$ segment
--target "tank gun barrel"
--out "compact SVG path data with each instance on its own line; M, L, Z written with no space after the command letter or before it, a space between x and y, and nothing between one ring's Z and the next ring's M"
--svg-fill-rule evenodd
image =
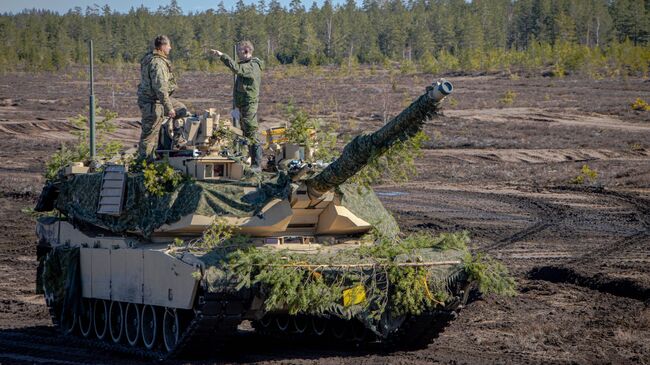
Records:
M309 195L315 198L343 183L363 168L373 157L382 156L394 143L411 138L421 130L425 122L438 114L441 101L453 91L453 85L448 81L442 79L426 88L426 92L398 115L378 130L372 133L365 133L357 136L349 143L345 147L341 156L316 175L306 180Z

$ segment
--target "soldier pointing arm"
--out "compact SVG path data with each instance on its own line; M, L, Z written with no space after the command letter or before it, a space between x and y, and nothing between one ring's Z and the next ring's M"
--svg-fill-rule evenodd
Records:
M242 129L245 137L250 141L251 145L249 151L252 166L255 168L261 167L262 153L262 148L257 133L258 127L257 114L261 76L262 71L264 67L264 63L258 58L253 57L254 47L250 41L243 41L238 43L237 48L237 55L240 61L236 62L229 56L215 49L209 50L212 54L217 55L220 59L236 76L234 91L234 96L235 106L240 112Z

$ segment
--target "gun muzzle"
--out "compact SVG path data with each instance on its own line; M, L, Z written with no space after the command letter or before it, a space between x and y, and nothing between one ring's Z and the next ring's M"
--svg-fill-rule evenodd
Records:
M444 79L441 79L435 83L437 84L432 85L430 90L428 92L428 97L438 102L442 101L445 97L452 93L453 89L453 85L448 81Z

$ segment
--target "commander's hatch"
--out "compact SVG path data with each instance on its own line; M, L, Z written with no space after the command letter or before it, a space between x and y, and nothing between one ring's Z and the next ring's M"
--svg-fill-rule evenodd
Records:
M122 165L107 165L104 170L97 213L115 216L119 216L122 212L126 185L126 166Z

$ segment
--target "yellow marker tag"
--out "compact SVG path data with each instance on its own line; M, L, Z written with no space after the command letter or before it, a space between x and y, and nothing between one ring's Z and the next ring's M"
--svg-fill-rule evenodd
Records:
M366 294L365 289L363 285L359 285L343 291L343 305L346 307L353 305L356 305L362 303L366 300Z

